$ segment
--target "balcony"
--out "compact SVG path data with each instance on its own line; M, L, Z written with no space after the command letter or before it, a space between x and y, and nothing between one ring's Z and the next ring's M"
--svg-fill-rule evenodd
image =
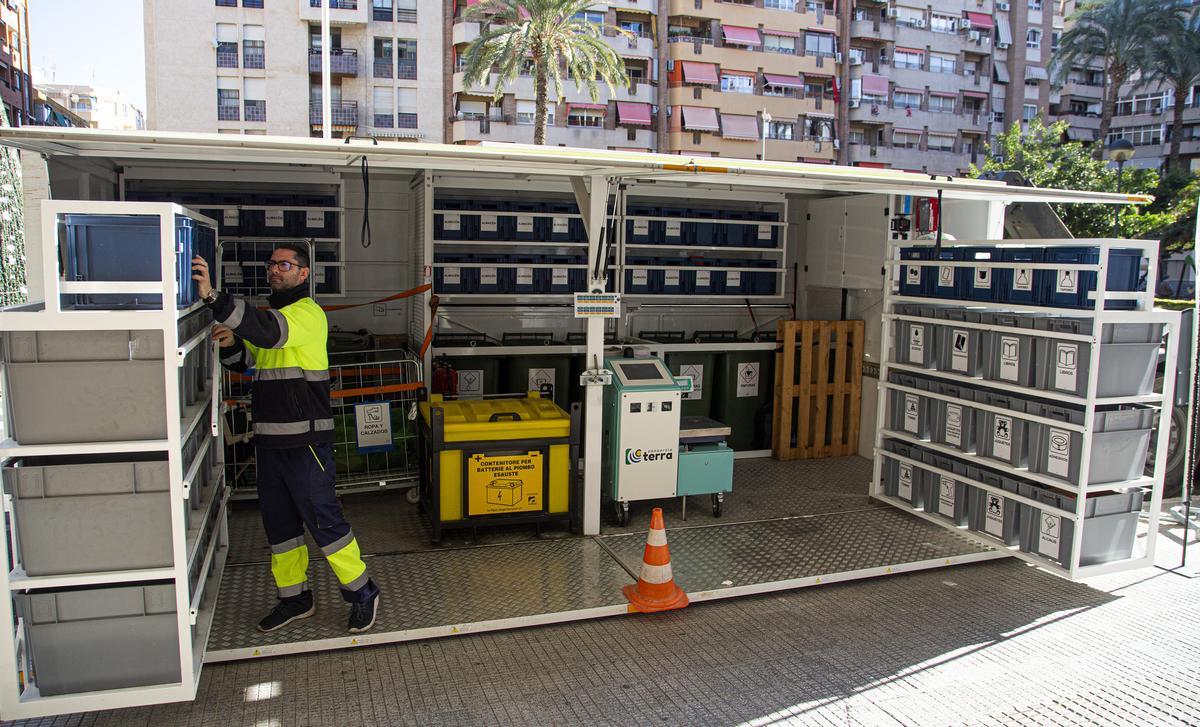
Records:
M356 49L333 48L330 55L330 75L345 76L358 76L358 54ZM322 73L322 52L318 50L309 50L309 73Z
M838 24L836 14L820 11L804 11L804 2L798 2L797 11L791 11L761 7L731 2L718 2L714 0L669 0L669 15L674 16L715 19L719 20L724 24L746 27L773 27L794 30L798 24L800 29L818 27L836 32Z
M744 114L765 109L778 119L793 118L801 114L816 112L831 114L835 112L836 104L830 99L806 98L725 92L707 87L693 86L671 87L668 97L670 106L709 106L717 108L722 112ZM697 87L701 90L700 98L696 98L694 91Z
M452 27L452 46L459 46L469 43L479 37L481 30L481 24L478 22L468 22L459 20L454 23Z
M895 41L895 24L886 20L854 20L851 24L851 37L867 40L886 41Z
M606 84L598 82L599 102L609 100L657 103L656 86L653 82L641 81L628 88L616 88L615 93L609 96ZM475 95L491 96L497 82L497 74L490 74L486 86L481 85L468 87L464 82L465 74L461 71L454 74L452 80L452 92L457 93L466 92ZM534 79L530 76L519 76L515 81L505 86L504 93L523 100L535 100ZM578 90L572 80L564 79L563 97L567 103L592 103L591 99L586 92Z
M890 150L879 145L857 144L851 144L849 147L848 160L851 164L859 163L878 164L889 164L890 162L887 152Z
M358 105L356 101L333 101L331 105L331 125L336 126L358 126ZM310 124L318 126L322 124L322 104L318 101L310 102Z
M656 133L649 129L635 128L632 140L626 128L607 129L602 127L573 127L549 126L546 130L546 145L551 146L565 145L570 147L591 148L633 148L654 149L656 145ZM533 144L533 124L515 124L511 116L504 116L497 120L489 119L452 117L452 142L465 142L482 141L527 144Z
M345 25L364 24L368 23L371 16L371 5L370 0L328 0L330 23L334 25ZM322 0L298 0L300 18L302 22L319 24L321 20Z
M248 100L244 102L245 104L245 121L250 122L266 122L266 109L265 100Z
M632 38L621 35L605 36L603 41L621 56L655 57L655 44L652 34L648 31L644 31L639 35Z
M668 52L671 59L714 63L724 68L748 70L760 69L764 72L785 75L795 75L799 73L810 73L828 75L836 75L838 66L833 57L821 57L809 55L797 55L750 49L734 45L714 46L710 39L698 39L682 36L675 36L669 40Z
M960 175L966 171L972 159L969 155L948 151L926 150L898 147L880 147L878 161L889 164L894 168L906 170L940 174ZM982 156L977 156L977 160L982 160Z

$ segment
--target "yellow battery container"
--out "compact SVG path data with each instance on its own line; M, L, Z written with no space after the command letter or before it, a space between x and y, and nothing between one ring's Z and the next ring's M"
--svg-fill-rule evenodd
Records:
M431 514L433 543L439 543L442 530L496 524L560 522L572 526L578 510L574 472L570 464L576 457L579 416L577 404L570 414L532 391L524 398L445 401L439 394L420 404L422 442L421 452L422 504Z

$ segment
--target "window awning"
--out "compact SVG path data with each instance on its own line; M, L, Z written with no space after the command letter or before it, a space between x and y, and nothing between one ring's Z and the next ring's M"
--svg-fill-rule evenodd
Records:
M1033 65L1025 65L1025 80L1036 80L1040 81L1049 80L1047 71L1044 67Z
M836 34L836 30L832 29L823 28L817 27L813 27L809 28L805 28L805 32L811 32L831 34Z
M820 112L813 112L809 111L802 114L809 118L814 119L829 120L833 120L834 116L831 114Z
M682 110L683 116L683 127L688 130L695 131L715 131L719 129L717 109L709 107L699 107L683 106Z
M651 126L651 106L647 103L617 102L618 121L622 124Z
M991 15L983 13L967 11L965 14L968 21L971 26L977 28L990 30L994 28L994 22Z
M757 76L755 72L722 69L721 72L722 77L739 77L755 79Z
M725 41L731 43L756 46L761 45L761 39L757 29L727 25L722 25L722 30Z
M998 34L998 44L1003 45L1012 45L1012 37L1011 26L1007 20L1002 20L995 25L995 27Z
M896 133L914 134L919 136L923 134L923 131L920 129L915 129L900 127L894 127L893 130Z
M803 88L803 81L798 77L764 73L765 84L769 85L790 88Z
M1010 83L1011 79L1006 63L1003 61L996 61L993 66L994 70L995 80L999 83Z
M717 68L715 64L690 61L682 61L684 81L688 83L705 84L718 84L718 79Z
M985 92L981 92L964 90L962 93L964 97L985 99L988 98L988 94Z
M866 74L862 76L862 91L863 95L874 96L886 96L888 92L888 78L883 76Z
M785 37L800 37L800 33L796 31L792 31L773 29L764 29L763 32L765 35L769 35Z
M603 112L607 110L607 104L579 103L567 103L568 111L579 110L589 110Z
M897 86L893 91L900 93L908 93L920 95L925 94L923 89L908 88Z
M931 91L929 95L933 96L947 98L956 98L956 94L951 92Z
M721 133L726 138L757 140L759 136L757 117L753 116L721 113L720 117L721 123Z
M895 46L894 50L897 52L905 52L923 55L926 51L924 49L904 47L902 46Z

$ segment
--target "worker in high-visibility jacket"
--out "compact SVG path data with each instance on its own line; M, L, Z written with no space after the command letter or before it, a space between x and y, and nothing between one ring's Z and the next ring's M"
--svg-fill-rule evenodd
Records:
M271 291L267 310L261 310L241 299L210 287L207 261L198 256L192 260L200 295L215 315L214 337L220 344L220 362L235 373L254 369L251 407L260 511L271 550L271 568L278 591L278 603L257 626L262 632L272 631L315 614L315 601L307 580L308 550L304 537L306 527L341 584L341 594L350 605L349 632L364 632L374 625L380 591L368 575L354 533L344 517L335 493L334 426L331 409L327 347L328 327L325 313L309 295L310 273L308 251L302 245L281 244L266 265Z

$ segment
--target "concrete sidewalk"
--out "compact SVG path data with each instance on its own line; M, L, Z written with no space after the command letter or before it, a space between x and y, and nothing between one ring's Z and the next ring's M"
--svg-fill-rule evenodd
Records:
M260 725L719 724L937 725L942 724L1200 724L1200 548L1193 548L1188 572L1165 570L1178 565L1178 528L1167 526L1160 538L1160 567L1081 584L1068 582L1013 559L769 595L698 604L683 611L342 651L207 666L196 702L30 721L28 725Z

